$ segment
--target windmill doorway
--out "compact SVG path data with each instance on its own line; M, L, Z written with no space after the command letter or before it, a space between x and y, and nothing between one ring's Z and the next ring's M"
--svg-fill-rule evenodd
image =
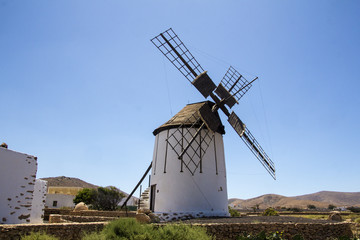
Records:
M151 184L150 197L150 209L153 213L154 212L155 206L155 200L156 188L156 184L152 185Z

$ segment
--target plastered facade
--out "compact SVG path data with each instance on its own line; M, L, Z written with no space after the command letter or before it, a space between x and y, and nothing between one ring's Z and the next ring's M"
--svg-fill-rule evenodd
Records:
M42 223L43 221L44 211L46 198L47 188L47 181L38 179L36 179L35 182L33 197L31 214L30 219L30 223Z
M8 224L29 223L31 218L30 217L32 209L33 195L36 180L37 162L37 158L29 155L17 152L4 148L0 148L0 220L0 224Z
M64 207L73 208L75 207L75 205L73 201L75 197L74 195L60 194L49 194L48 192L46 199L46 201L45 206L49 208L60 208Z
M176 129L169 129L161 132L156 135L150 184L152 187L154 203L152 211L163 221L169 221L178 219L198 217L219 216L223 217L229 216L227 204L228 204L226 178L226 172L224 152L223 139L221 134L216 133L202 159L202 163L201 167L197 168L193 176L184 165L181 168L181 163L176 154L167 143L166 139ZM209 130L200 130L204 132Z

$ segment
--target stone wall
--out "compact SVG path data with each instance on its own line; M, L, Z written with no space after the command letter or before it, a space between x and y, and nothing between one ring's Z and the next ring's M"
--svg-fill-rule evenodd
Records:
M100 211L90 210L74 212L75 211L64 209L45 209L44 218L44 220L48 221L49 219L49 215L52 214L68 215L75 216L86 216L90 217L92 216L117 218L122 217L135 217L136 213L135 211L127 211L129 212L123 211Z
M258 234L263 231L267 233L273 233L277 231L282 232L285 239L291 239L296 235L302 235L305 240L319 240L337 237L341 237L345 236L352 237L351 224L347 223L327 223L323 224L287 223L234 223L232 224L193 224L193 225L206 227L209 234L216 236L216 239L236 239L237 236L242 236L245 234L250 234L254 235Z
M59 215L61 220L67 221L70 222L106 222L118 219L119 218L113 217L93 216L83 216L65 215Z
M283 212L281 211L275 210L278 211L279 215L283 216L290 215L290 216L293 215L329 215L334 211L318 212L307 211L297 212ZM241 214L250 215L262 215L263 213L264 212L260 210L259 212L251 212L237 211ZM339 211L340 215L344 215L345 216L353 214L352 212L343 212ZM337 212L336 210L335 212Z
M84 232L93 232L102 230L106 223L102 222L98 223L70 223L48 224L27 224L5 225L0 225L0 239L5 240L18 240L22 236L28 234L32 232L44 232L51 235L58 237L59 239L74 240L80 240Z
M284 231L284 236L287 240L298 234L301 234L305 240L319 240L326 239L331 237L352 236L352 234L349 223L336 223L314 224L309 224L299 223L295 224L287 223L283 224L277 223L250 223L246 224L242 223L238 223L230 224L222 223L220 224L192 224L198 226L202 226L206 228L209 234L215 235L217 240L222 239L236 239L237 236L241 236L244 234L257 234L263 231L270 233L278 231ZM0 225L0 239L11 240L20 239L20 236L33 232L41 231L58 237L61 239L76 240L80 239L83 232L101 231L106 224L106 222L100 222L98 223L71 223L49 224L29 224L7 225ZM161 227L164 224L157 224Z

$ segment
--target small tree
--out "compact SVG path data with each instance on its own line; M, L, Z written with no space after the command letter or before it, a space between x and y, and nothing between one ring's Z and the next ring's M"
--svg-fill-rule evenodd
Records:
M256 211L256 206L252 206L251 208L252 208L255 213Z
M355 207L351 206L353 207L348 207L347 209L354 213L360 213L360 207Z
M93 208L100 210L111 211L116 210L117 207L120 202L125 195L120 190L113 186L110 186L110 187L103 188L105 187L100 187L97 189L97 193L95 197L95 201L93 203Z
M336 206L331 204L329 204L328 207L329 210L332 210L336 208Z
M76 196L73 201L76 205L77 204L81 202L83 202L88 205L94 203L96 195L97 195L97 191L94 189L85 188L81 190L80 190Z
M311 210L317 209L316 208L316 206L311 204L307 205L307 208Z
M288 211L297 212L301 212L303 211L299 208L295 207L291 208L287 208Z

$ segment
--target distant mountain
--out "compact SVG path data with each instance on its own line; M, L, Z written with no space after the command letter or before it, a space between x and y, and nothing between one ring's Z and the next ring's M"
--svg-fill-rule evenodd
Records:
M327 202L334 205L339 206L348 206L359 205L360 203L360 192L340 192L326 191L322 191L316 193L298 196L295 197L296 199L301 200L310 200L320 202Z
M360 192L351 193L341 192L333 192L323 191L316 193L291 197L287 197L279 195L273 194L268 194L253 198L245 200L233 198L234 199L229 199L229 204L231 204L237 208L246 209L251 209L251 207L258 205L260 209L264 209L268 207L282 207L291 208L295 207L302 208L307 208L308 205L314 205L318 208L327 208L329 204L332 204L339 207L344 206L360 206Z
M88 183L80 179L76 178L61 176L57 177L53 177L43 178L40 179L44 180L48 182L47 186L50 187L74 187L91 188L95 189L99 187L98 186Z

